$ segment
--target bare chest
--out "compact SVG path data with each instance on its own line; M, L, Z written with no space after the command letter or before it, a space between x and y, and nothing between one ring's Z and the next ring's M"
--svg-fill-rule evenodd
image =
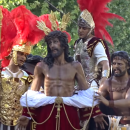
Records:
M113 100L125 99L126 95L126 91L121 91L123 92L113 92Z
M112 87L111 95L113 96L113 100L125 99L126 98L126 94L129 88L128 89L127 83L125 84L113 84Z
M50 70L46 71L46 75L45 79L54 80L58 80L56 81L61 80L65 81L74 80L76 72L74 68L70 65L56 66L55 64Z

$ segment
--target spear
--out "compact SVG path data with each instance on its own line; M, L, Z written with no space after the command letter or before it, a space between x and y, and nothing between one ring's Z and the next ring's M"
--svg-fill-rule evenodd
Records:
M50 1L45 0L45 2L49 4L51 6L56 10L62 14L63 16L65 13L56 8L56 7L49 2ZM74 22L77 26L77 24L73 19L72 22Z

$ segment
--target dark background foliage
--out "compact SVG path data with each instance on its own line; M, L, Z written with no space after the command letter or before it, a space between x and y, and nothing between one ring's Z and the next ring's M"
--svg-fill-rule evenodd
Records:
M0 0L0 5L2 5L10 10L18 6L23 4L24 5L35 14L39 16L43 14L46 14L51 12L51 10L54 11L60 21L63 12L65 13L70 12L71 14L71 23L70 21L68 28L67 26L67 31L70 33L72 38L70 44L69 42L71 56L72 54L73 56L73 44L76 39L78 39L77 31L77 27L76 23L79 15L80 13L76 0L47 0L58 9L62 12L60 12L56 11L56 9L49 5L46 0ZM110 49L110 53L111 52L118 50L123 50L128 52L129 54L130 50L130 8L130 0L114 0L107 6L110 8L110 12L118 14L125 18L126 22L124 22L114 19L110 21L114 26L112 27L114 28L108 27L107 28L108 31L112 37L114 43L114 47L113 47L108 43ZM35 46L34 46L32 50L32 54L37 55L43 56L43 58L46 54L46 45L44 42L44 40L42 40Z

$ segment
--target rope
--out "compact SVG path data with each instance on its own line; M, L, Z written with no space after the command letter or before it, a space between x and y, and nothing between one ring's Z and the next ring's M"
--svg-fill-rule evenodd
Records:
M60 130L60 109L58 107L57 109L56 122L56 130Z
M39 123L34 120L34 118L32 117L30 110L29 110L28 104L27 104L27 93L26 93L26 106L27 106L27 110L28 110L28 112L34 123L38 125L44 124L50 117L51 116L55 106L55 102L49 115L48 118L46 118L46 120L44 120L43 122ZM27 91L28 92L28 91Z
M93 110L94 106L94 98L93 96L93 100L91 112L88 120L86 121L85 122L83 129L84 130L85 130L89 122L92 115ZM94 97L95 95L95 90L94 92Z
M68 115L65 108L64 104L62 103L64 111L65 111L65 114L70 125L74 130L85 130L87 125L88 125L89 122L92 115L93 110L94 106L94 99L93 99L91 112L89 118L85 123L83 128L81 129L76 129L72 124L69 119ZM34 123L35 123L39 125L44 124L50 117L51 116L55 106L55 102L49 116L48 117L47 119L40 123L36 122L32 116L30 110L29 112L29 108L27 102L27 92L26 95L26 104L28 112ZM57 117L56 121L57 119L56 124L56 130L60 130L60 108L58 109L57 107L57 114L56 119ZM95 91L94 94L95 96Z
M94 99L93 99L91 112L88 120L86 121L85 122L84 127L81 129L77 129L72 125L70 121L67 113L65 107L63 103L63 109L64 107L65 114L69 123L74 130L85 130L89 122L92 115L93 110L94 106ZM94 94L95 96L95 92L94 90Z

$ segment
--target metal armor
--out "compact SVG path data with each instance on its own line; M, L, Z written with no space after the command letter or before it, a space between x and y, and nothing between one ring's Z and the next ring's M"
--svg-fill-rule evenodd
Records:
M23 93L25 93L28 89L29 86L28 75L27 73L21 70L19 72L14 78L6 67L3 71L2 69L2 75L1 92L1 100L0 105L1 109L0 113L1 123L5 125L11 126L15 126L17 123L19 117L21 116L22 112L22 106L20 104L20 99ZM20 79L19 77L18 75L20 75Z

